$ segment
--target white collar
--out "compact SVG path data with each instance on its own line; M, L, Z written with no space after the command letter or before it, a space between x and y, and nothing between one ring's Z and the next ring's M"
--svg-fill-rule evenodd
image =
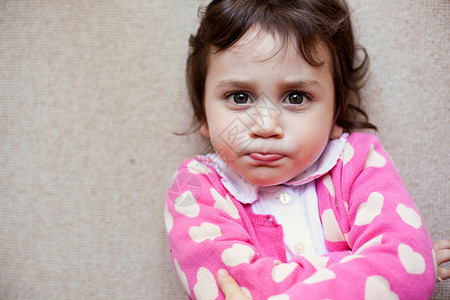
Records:
M197 156L196 159L214 168L218 173L225 188L239 201L244 204L250 204L254 202L258 199L258 191L261 187L249 182L231 168L215 153L211 153L204 156ZM348 137L348 133L344 133L340 138L331 140L327 145L322 154L319 158L313 165L303 172L287 182L280 185L295 186L302 185L312 181L322 176L332 169L336 164L344 148Z

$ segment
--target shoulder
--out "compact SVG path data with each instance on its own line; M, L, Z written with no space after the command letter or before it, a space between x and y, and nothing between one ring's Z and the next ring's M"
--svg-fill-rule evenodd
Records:
M189 158L183 161L180 165L177 170L177 172L184 171L188 171L193 174L208 174L212 171L214 170L214 162L206 156L202 155L197 155L197 156Z
M379 139L376 135L371 134L362 132L356 132L351 134L350 134L347 141L355 150L356 151L364 151L364 149L369 149L373 145L381 145L381 143Z
M387 153L384 149L379 139L376 135L361 132L357 132L349 135L348 139L340 158L342 161L344 166L349 165L360 165L364 166L369 158L376 159L385 160L390 158Z
M172 178L166 193L166 204L169 223L172 224L174 219L181 217L187 217L192 220L198 217L198 220L214 219L216 214L218 216L225 214L234 219L239 219L240 217L236 201L234 201L222 184L221 178L213 166L214 163L208 159L208 156L196 156L196 157L185 160L176 171Z
M380 180L380 177L398 177L396 169L389 155L383 147L378 137L372 134L357 132L349 135L337 163L330 173L331 178L324 178L325 182L332 180L333 184L337 188L349 191L352 186L353 188L356 181L369 183L375 181Z
M218 176L218 174L215 167L215 163L207 156L201 156L200 155L184 160L173 175L171 181L171 186L175 179L180 177L187 178L185 177L193 178L197 178L200 180L210 180L215 181Z
M200 199L206 199L210 198L211 189L222 191L223 190L220 177L214 167L214 162L206 156L195 156L195 157L187 159L183 161L172 177L169 184L167 195L169 198L173 197L177 198L184 193L190 193L199 198Z

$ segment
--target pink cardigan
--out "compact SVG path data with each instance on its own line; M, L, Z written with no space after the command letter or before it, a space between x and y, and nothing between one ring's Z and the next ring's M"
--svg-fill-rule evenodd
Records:
M283 227L270 215L258 215L252 212L251 205L239 203L225 188L221 178L208 158L201 156L185 161L179 169L167 194L165 217L173 266L191 299L224 299L214 277L220 268L226 268L246 293L254 299L429 299L432 295L435 282L435 264L432 242L421 217L389 156L375 136L362 133L352 133L349 138L341 155L333 170L315 180L319 206L319 213L326 239L326 246L330 253L320 256L310 255L298 255L287 262L283 241Z

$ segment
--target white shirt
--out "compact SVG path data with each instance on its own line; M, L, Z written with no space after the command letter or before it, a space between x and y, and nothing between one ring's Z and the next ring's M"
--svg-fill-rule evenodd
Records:
M251 204L254 213L274 216L277 222L282 225L284 233L284 243L288 261L295 255L308 254L320 255L328 253L325 243L323 228L319 218L318 201L314 180L330 171L336 164L343 150L349 134L344 134L338 139L334 139L329 142L320 158L309 168L291 180L283 184L272 186L260 187L249 182L232 169L216 154L206 155L216 163L216 170L222 178L222 182L229 192L239 201L244 204Z

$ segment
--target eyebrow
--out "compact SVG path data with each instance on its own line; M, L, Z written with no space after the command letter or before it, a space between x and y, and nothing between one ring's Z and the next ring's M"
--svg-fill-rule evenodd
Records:
M294 80L292 81L286 81L281 83L280 86L281 87L284 89L295 89L309 87L313 87L322 88L322 87L319 81L315 80Z
M225 88L230 87L238 89L254 89L256 88L256 84L252 81L231 80L230 80L222 80L221 82L220 80L216 86L216 88Z
M231 79L229 80L223 80L218 82L215 88L223 88L232 87L238 89L243 89L248 90L256 89L257 86L255 82L251 81L247 81L235 80ZM320 88L322 87L320 83L316 80L293 80L291 81L287 81L279 83L278 86L283 89L295 89L304 88L310 86L314 86Z

